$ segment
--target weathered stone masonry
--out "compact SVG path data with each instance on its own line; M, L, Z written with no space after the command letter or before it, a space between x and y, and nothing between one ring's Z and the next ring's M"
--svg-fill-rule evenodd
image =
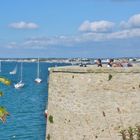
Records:
M48 118L46 139L55 140L117 140L121 140L119 132L122 129L126 127L135 125L140 123L140 67L132 68L101 68L89 67L85 68L75 67L63 67L61 68L55 68L50 70L49 85L48 111Z

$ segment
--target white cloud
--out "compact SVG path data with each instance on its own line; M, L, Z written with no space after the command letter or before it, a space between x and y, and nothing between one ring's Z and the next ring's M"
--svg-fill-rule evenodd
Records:
M82 42L97 42L106 41L118 39L128 39L133 38L140 37L140 29L138 28L136 29L128 29L114 32L104 33L86 33L82 35L78 36L78 37L81 43Z
M36 37L27 39L22 42L18 43L12 42L7 45L8 48L23 48L44 49L48 47L52 47L55 46L59 47L64 46L76 46L81 45L85 43L98 42L116 40L128 39L135 38L140 38L140 14L138 14L129 18L129 19L126 23L126 21L121 22L121 26L123 26L123 30L116 30L112 30L114 26L115 26L115 23L103 20L94 22L87 21L83 22L79 28L80 31L82 31L82 33L76 35L70 36L63 36L65 35L50 37ZM20 29L22 28L27 29L31 28L35 28L39 27L35 24L35 26L31 26L34 25L34 24L22 22L22 24L17 24L19 23L13 24L12 23L12 27ZM111 32L110 32L111 30L113 31Z
M112 33L107 36L107 39L126 39L131 38L140 37L140 29L128 29L124 30L115 32Z
M17 43L18 42L11 42L9 43L8 43L6 47L10 49L18 48Z
M122 21L120 24L121 27L124 28L140 28L140 14L137 14L135 15L131 17L130 17L128 21Z
M136 14L138 15L135 15L130 18L128 22L130 23L132 27L140 27L140 14Z
M46 37L38 37L26 39L25 41L18 43L12 42L7 45L7 47L12 49L15 48L21 48L28 49L26 48L35 49L44 49L48 47L52 47L55 46L59 47L64 46L68 47L75 46L75 47L79 44L87 43L92 42L100 42L105 41L118 40L129 39L139 37L140 39L140 29L138 28L136 29L128 29L120 31L104 33L86 33L78 35L72 36L64 36Z
M30 22L26 22L23 21L19 22L15 22L10 24L9 27L16 29L37 29L39 27L36 23Z
M40 37L30 38L26 40L22 43L24 47L28 48L26 47L34 48L36 45L37 47L40 46L42 48L50 46L63 46L61 45L65 46L63 45L67 46L71 46L79 42L81 42L78 37L74 36L57 36L53 37Z
M113 22L107 21L104 20L91 22L87 20L88 21L84 21L79 28L79 31L86 32L110 32L113 28L115 24Z

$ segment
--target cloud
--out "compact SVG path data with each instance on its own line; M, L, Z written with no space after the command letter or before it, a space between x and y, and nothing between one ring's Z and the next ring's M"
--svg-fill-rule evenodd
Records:
M7 44L6 47L10 49L13 49L18 48L17 42L11 42Z
M120 24L121 27L125 29L128 28L140 28L140 14L137 14L135 15L131 17L130 17L128 21L122 21Z
M85 21L80 25L79 30L79 31L86 32L108 32L112 31L113 28L115 24L112 22L103 20L99 21L97 21L91 22L87 20Z
M140 30L139 28L137 29L128 29L114 32L104 33L88 33L78 36L78 37L80 41L78 42L99 42L104 41L119 40L117 39L121 40L124 39L128 39L140 37Z
M124 30L115 32L112 33L107 36L107 39L128 39L138 37L140 37L140 29L128 29Z
M24 41L19 43L13 42L9 43L6 47L12 49L22 48L23 49L45 49L49 47L64 47L62 46L69 47L75 47L80 45L83 46L83 44L94 43L107 41L120 40L120 41L126 39L140 38L140 29L138 28L136 29L128 29L114 32L102 33L95 33L93 32L80 34L73 36L64 36L46 37L39 37L29 38L25 40Z
M133 16L128 20L130 21L128 21L132 28L133 27L137 27L135 28L140 27L140 14L138 14Z
M83 46L83 44L93 43L108 41L120 41L124 39L130 39L128 40L140 38L140 14L138 14L129 18L129 19L126 23L126 21L121 22L121 26L124 26L123 29L116 30L119 28L115 28L115 23L103 20L99 21L92 22L88 21L83 22L79 28L79 29L81 32L75 35L71 36L65 36L65 35L49 37L50 36L42 37L35 37L29 38L19 43L13 42L10 43L6 46L9 48L21 48L28 49L26 48L35 49L45 49L49 47L58 47L65 46L65 47ZM27 28L27 26L26 27L24 23L22 27ZM26 23L26 25L30 24L28 23ZM21 24L20 27L21 28Z
M9 27L16 29L37 29L39 27L36 23L30 22L26 22L23 21L19 22L15 22L10 24Z

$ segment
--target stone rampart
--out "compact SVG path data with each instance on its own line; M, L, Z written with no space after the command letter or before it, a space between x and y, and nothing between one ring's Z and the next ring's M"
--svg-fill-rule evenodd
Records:
M114 140L121 140L119 131L130 126L140 125L140 67L130 68L111 68L81 67L70 67L66 67L54 68L50 69L49 86L48 111L48 118L46 139L51 140Z

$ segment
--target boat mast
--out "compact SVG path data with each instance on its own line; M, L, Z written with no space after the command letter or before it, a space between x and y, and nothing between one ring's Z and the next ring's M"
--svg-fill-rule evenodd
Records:
M39 57L38 59L37 70L37 78L39 78Z
M17 63L16 66L14 70L16 73L17 71Z
M21 64L21 80L20 80L22 83L22 61Z

